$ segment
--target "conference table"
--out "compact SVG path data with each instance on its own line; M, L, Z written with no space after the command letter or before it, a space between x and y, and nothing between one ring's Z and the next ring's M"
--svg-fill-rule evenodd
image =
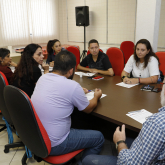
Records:
M157 113L159 108L161 107L160 100L160 92L158 93L148 91L144 91L140 90L141 88L144 84L140 84L130 88L127 88L116 85L116 84L121 82L121 77L119 76L112 76L114 77L106 76L102 76L105 78L101 80L95 80L89 79L85 76L81 77L77 75L74 75L73 81L74 80L80 84L81 86L90 90L97 88L101 89L103 94L106 94L107 96L100 99L97 106L92 113L94 115L103 119L119 125L125 124L127 128L137 132L139 132L142 127L142 124L131 118L126 115L128 112L133 111L144 109L152 113ZM156 87L154 88L160 87L160 84L151 84Z

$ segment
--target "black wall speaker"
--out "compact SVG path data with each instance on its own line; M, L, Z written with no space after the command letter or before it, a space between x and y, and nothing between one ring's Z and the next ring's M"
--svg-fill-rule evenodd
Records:
M76 21L76 26L88 26L89 24L89 7L87 6L77 6L79 7L75 7Z

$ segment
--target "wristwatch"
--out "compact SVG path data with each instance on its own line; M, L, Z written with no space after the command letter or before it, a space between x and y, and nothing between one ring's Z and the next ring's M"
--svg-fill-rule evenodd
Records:
M117 149L119 144L121 143L125 143L126 144L124 140L120 140L122 141L118 141L116 144L116 149Z

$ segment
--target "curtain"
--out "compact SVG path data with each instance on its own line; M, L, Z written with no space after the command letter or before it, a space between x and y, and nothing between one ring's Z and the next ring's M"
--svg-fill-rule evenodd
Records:
M59 31L58 24L58 0L0 0L0 47L5 46L9 46L9 45L13 46L18 45L26 45L33 42L34 43L47 43L49 39L58 38L58 29Z

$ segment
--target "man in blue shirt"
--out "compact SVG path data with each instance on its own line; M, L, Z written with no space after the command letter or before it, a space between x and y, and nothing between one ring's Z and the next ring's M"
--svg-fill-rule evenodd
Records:
M83 162L84 165L116 165L114 164L123 165L164 165L165 163L165 85L163 85L163 88L161 94L161 103L162 107L158 110L159 112L154 114L148 118L146 122L144 123L142 128L138 136L134 141L129 149L128 148L125 142L126 138L125 131L125 125L122 125L121 131L120 132L119 127L117 127L113 137L113 140L116 145L118 152L118 157L112 156L94 155L90 155L85 158ZM164 78L164 82L165 84L165 80Z

